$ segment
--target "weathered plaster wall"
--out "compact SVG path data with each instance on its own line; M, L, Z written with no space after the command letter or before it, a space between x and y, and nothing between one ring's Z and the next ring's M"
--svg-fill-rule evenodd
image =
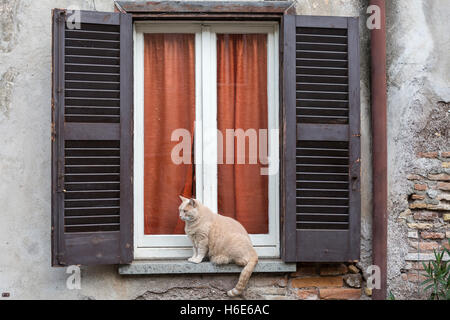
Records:
M449 130L450 126L449 114L450 92L450 57L450 38L448 37L450 8L448 0L398 0L387 1L388 111L388 158L389 196L388 207L389 217L388 240L388 286L397 298L423 298L424 295L417 282L407 280L400 274L409 266L406 257L410 251L408 240L408 226L402 219L398 219L400 214L408 208L408 196L411 192L411 182L407 180L408 174L416 173L425 175L432 172L448 172L438 159L419 157L418 152L444 152L450 150Z
M91 267L82 269L82 290L67 290L65 268L50 268L50 173L51 79L51 8L64 8L75 5L82 9L92 10L107 11L113 11L113 0L0 0L0 217L0 292L9 292L13 299L39 298L56 299L91 299L172 298L224 298L224 292L232 287L237 279L237 275L223 276L168 276L122 277L118 275L116 266ZM370 264L371 169L370 144L369 64L368 31L364 26L366 1L352 0L302 0L297 3L298 14L361 16L361 57L362 173L362 267ZM276 298L286 293L286 277L282 275L253 275L250 285L251 289L246 294L247 298L259 297L263 294L270 298ZM314 267L308 266L306 274L323 273ZM398 94L407 100L408 92ZM305 297L314 298L314 294L305 293ZM341 278L330 279L335 285ZM341 272L332 270L332 275ZM445 34L442 28L439 35Z

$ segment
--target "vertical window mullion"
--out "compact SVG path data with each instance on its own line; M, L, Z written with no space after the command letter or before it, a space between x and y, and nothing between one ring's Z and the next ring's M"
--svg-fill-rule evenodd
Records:
M272 131L277 132L279 125L279 108L278 103L279 99L278 94L278 74L277 70L278 60L278 53L277 49L278 37L278 33L277 26L274 26L274 30L268 34L268 43L267 47L268 53L268 66L267 64L268 71L267 75L268 103L268 154L270 161L267 167L270 173L268 178L269 182L269 193L268 197L269 201L269 233L274 235L275 240L278 247L279 239L275 230L279 224L279 154L279 134L273 135Z
M202 86L203 140L203 203L210 208L213 212L217 212L217 157L217 81L216 34L212 32L210 26L202 26Z
M144 60L144 37L142 32L136 32L136 29L134 32L134 50L135 54L134 71L134 148L134 164L133 168L134 172L134 221L135 247L142 242L144 226L144 142Z
M204 179L203 166L203 113L202 109L203 103L202 90L203 86L202 79L202 31L195 33L195 120L194 147L195 174L196 198L202 202L204 202L203 181Z

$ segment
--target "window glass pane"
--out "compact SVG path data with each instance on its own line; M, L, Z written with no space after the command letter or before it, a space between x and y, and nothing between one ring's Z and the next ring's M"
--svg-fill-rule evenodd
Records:
M144 41L144 234L184 234L184 224L178 217L179 195L187 197L194 196L195 184L195 177L193 161L193 152L195 109L195 34L144 34ZM171 157L172 150L180 141L171 141L172 132L177 129L187 129L190 133L190 164L176 164ZM187 156L184 151L176 154L180 157Z
M268 129L267 64L267 34L217 34L217 56L218 128L223 137L223 164L218 164L218 213L238 219L250 234L263 234L268 233L268 175L261 175L261 167L268 167L262 164L267 161L267 138L259 129ZM259 148L260 143L265 144L265 148ZM220 134L219 136L219 158L220 156ZM245 144L245 151L241 148Z

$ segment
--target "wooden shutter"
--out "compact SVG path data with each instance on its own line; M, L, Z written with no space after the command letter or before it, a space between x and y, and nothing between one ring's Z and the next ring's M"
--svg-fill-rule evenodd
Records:
M132 220L132 82L132 18L127 14L83 11L79 12L80 21L69 18L73 12L55 9L53 13L53 70L52 123L52 265L93 264L111 264L131 262L133 253Z
M284 114L285 130L284 135L283 168L284 186L283 255L285 261L336 262L359 260L360 247L360 156L359 39L358 18L302 16L284 16L283 83Z

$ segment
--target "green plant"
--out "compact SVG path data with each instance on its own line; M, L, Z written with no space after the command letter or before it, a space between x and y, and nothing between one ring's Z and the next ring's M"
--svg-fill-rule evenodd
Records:
M387 300L396 300L395 296L392 292L392 291L389 290L389 294L388 295Z
M441 251L438 252L434 250L435 261L430 261L426 264L422 262L423 268L424 266L426 280L421 283L422 286L427 286L423 289L427 291L431 290L429 300L450 300L450 261L444 261L445 254L450 255L450 250L444 247ZM449 241L449 247L450 245L450 239Z

